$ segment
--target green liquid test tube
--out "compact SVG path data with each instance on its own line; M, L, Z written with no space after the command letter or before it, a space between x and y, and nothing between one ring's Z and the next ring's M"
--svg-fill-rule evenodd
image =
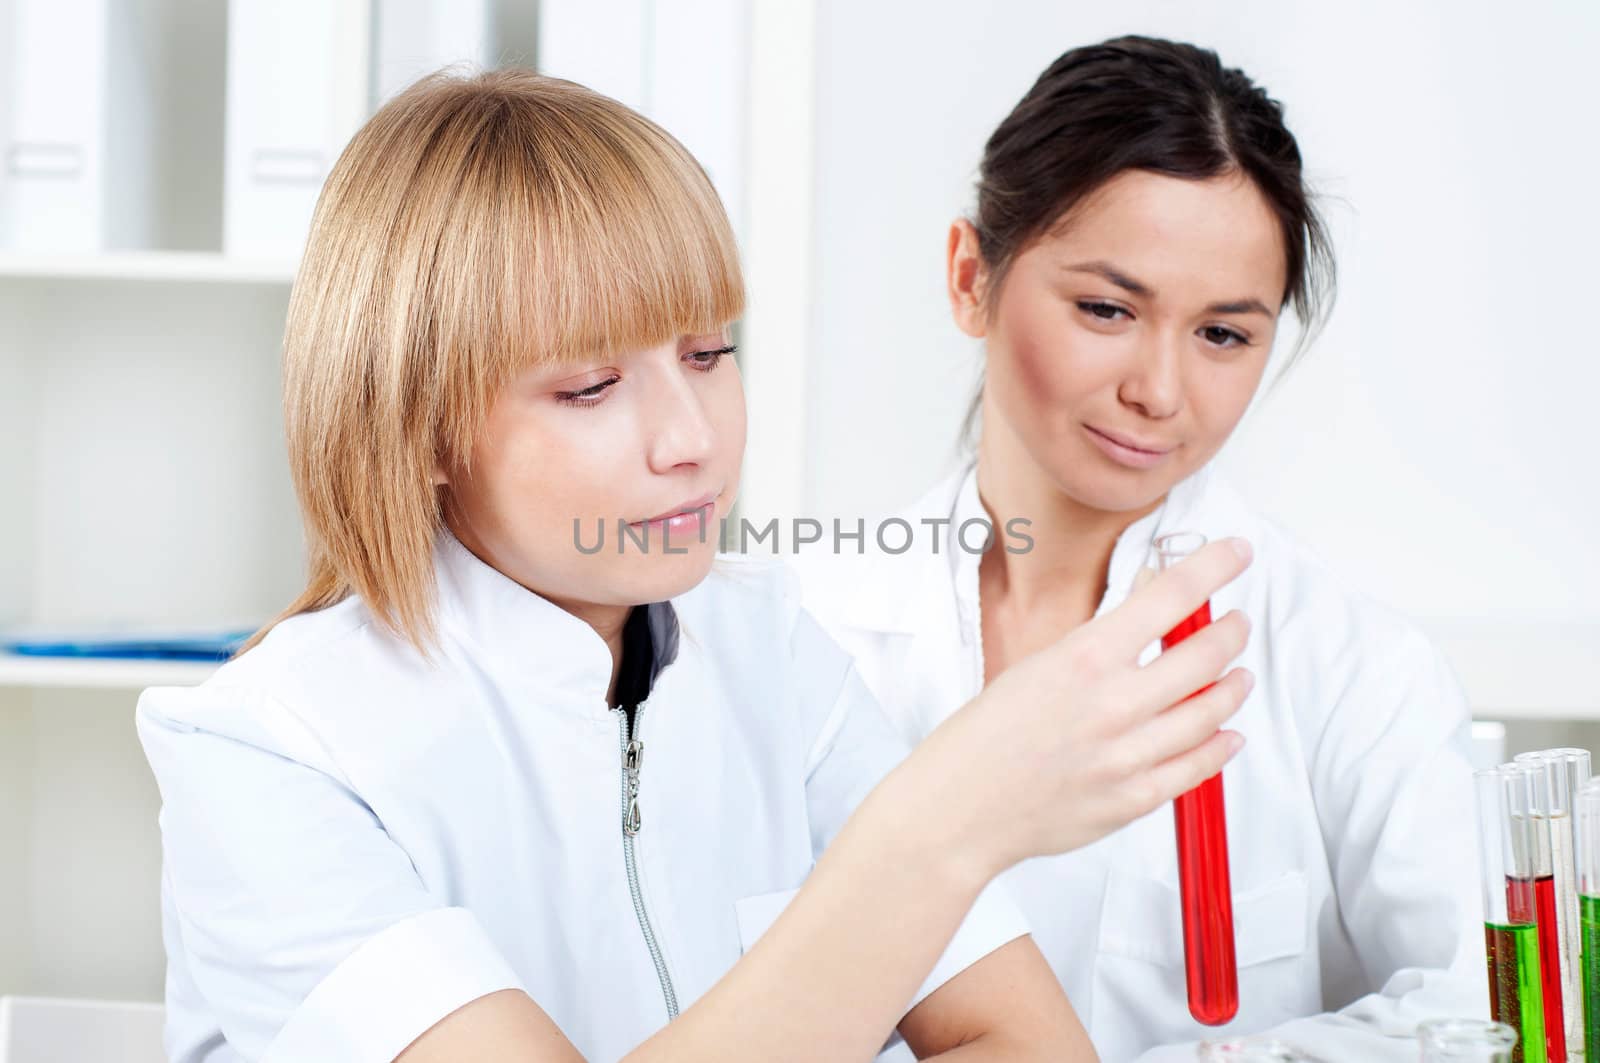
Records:
M1474 771L1484 908L1486 957L1492 1019L1516 1030L1517 1045L1512 1054L1513 1063L1549 1063L1538 933L1533 890L1536 844L1530 812L1530 769L1518 764Z
M1579 913L1584 1044L1588 1060L1600 1060L1600 779L1586 784L1580 789L1576 802L1576 824L1578 867Z
M1513 1059L1531 1063L1544 1063L1547 1055L1537 929L1532 923L1508 926L1486 923L1486 949L1491 990L1491 1015L1495 1020L1521 1032L1522 1044L1513 1052ZM1523 1046L1537 1046L1537 1052L1523 1052Z
M1586 1056L1591 1059L1600 1058L1600 897L1580 894L1581 973L1583 1002L1583 1033Z

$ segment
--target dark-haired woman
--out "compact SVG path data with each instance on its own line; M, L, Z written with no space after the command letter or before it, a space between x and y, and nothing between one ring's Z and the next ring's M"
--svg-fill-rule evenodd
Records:
M859 669L903 732L918 741L1020 658L1119 604L1151 557L1154 538L1176 530L1248 538L1258 550L1254 568L1213 602L1215 613L1243 609L1256 631L1242 663L1258 680L1234 724L1249 744L1223 772L1240 1005L1228 1031L1269 1030L1331 1059L1412 1059L1418 1019L1486 1010L1468 769L1469 714L1460 688L1438 653L1410 623L1350 591L1281 531L1248 509L1210 467L1260 386L1284 307L1313 334L1333 287L1330 245L1303 181L1300 153L1275 100L1208 50L1132 36L1066 52L1045 72L986 143L974 217L955 221L948 236L948 293L956 326L986 344L986 383L974 405L976 450L902 518L925 539L898 553L802 561L808 606L855 656ZM1173 812L1169 804L1087 849L1019 865L1004 877L1101 1054L1113 1062L1208 1034L1187 1007Z

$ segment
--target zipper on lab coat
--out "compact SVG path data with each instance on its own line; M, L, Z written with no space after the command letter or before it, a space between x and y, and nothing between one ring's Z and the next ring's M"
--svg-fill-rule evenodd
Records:
M636 737L644 708L642 703L634 709L633 736L630 732L628 713L622 709L613 709L619 715L622 762L622 828L624 856L629 887L638 922L653 961L666 1005L669 1021L679 1015L679 1007L663 955L653 932L643 900L635 856L634 839L642 827L642 818L638 799L644 743Z

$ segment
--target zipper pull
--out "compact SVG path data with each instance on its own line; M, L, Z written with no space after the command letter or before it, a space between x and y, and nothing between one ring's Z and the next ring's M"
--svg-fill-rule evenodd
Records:
M642 826L642 819L637 795L640 787L639 775L642 764L643 742L631 739L624 754L623 768L627 779L628 805L623 824L625 833L630 837L638 834Z

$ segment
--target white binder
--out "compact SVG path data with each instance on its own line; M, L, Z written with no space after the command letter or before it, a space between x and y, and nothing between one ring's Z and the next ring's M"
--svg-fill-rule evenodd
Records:
M497 65L490 0L374 0L374 101L379 105L420 77L444 67L463 63L463 73L475 73Z
M744 191L749 13L743 0L615 0L604 4L587 0L542 0L539 6L539 69L544 73L571 79L616 99L650 117L682 143L709 173L737 234L744 231Z
M370 16L367 0L229 0L224 209L224 252L241 257L298 258L304 246L311 216L323 182L342 149L367 116Z
M153 232L151 102L147 29L125 3L109 0L0 0L0 246L28 251L81 252L149 247Z

